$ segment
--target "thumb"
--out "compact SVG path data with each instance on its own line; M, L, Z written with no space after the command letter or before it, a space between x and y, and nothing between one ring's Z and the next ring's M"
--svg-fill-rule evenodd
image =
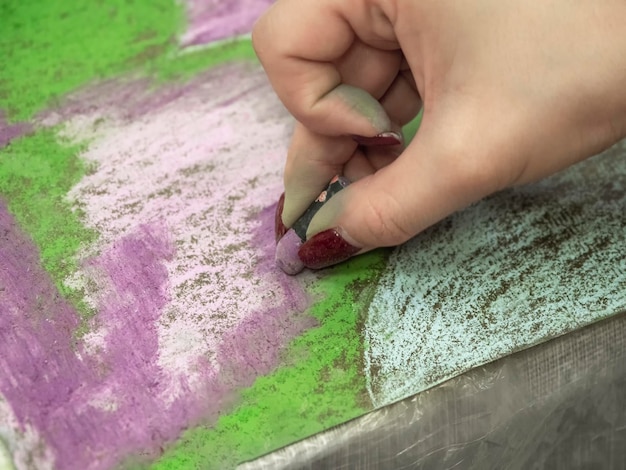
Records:
M441 131L429 132L429 123L424 121L417 136L397 160L377 172L354 183L334 196L314 216L307 230L307 241L299 248L298 255L306 267L317 269L335 264L355 255L383 246L394 246L402 243L452 213L501 188L501 179L488 163L487 152L469 152L467 148L480 148L476 138L464 139Z

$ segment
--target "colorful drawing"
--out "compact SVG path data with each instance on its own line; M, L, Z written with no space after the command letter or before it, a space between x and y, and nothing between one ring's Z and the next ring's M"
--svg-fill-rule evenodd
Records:
M626 262L622 255L626 234L626 176L622 146L538 185L501 193L453 216L397 250L378 250L331 269L289 277L274 265L273 217L282 182L282 167L293 122L271 90L246 35L255 19L271 2L264 0L206 2L196 1L22 2L9 0L0 7L3 26L0 30L0 113L0 468L73 469L149 468L160 469L228 468L421 390L472 367L617 312L626 307Z

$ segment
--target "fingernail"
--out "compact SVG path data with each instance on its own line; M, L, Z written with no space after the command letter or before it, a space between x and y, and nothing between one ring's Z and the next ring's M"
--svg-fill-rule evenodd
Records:
M352 137L359 145L370 146L378 146L395 145L399 145L403 143L403 139L401 134L393 131L384 132L372 137L358 136L360 135L353 135Z
M283 191L280 197L277 204L275 215L275 239L277 243L284 236L288 229L285 226L282 220L282 215L284 204L285 195Z
M298 255L298 251L302 244L302 240L293 229L289 229L280 239L277 244L275 255L275 259L276 265L286 273L290 275L294 275L297 274L305 268L304 264Z
M292 229L287 229L282 222L281 214L284 203L284 194L280 197L277 207L275 222L275 229L277 240L277 244L275 256L276 265L282 269L287 274L294 275L300 272L305 267L298 255L298 251L306 239L307 230L311 221L320 208L324 205L336 194L349 185L349 181L341 176L337 175L331 179L325 190L321 192L316 199L305 212L293 225Z
M337 95L346 105L347 109L340 111L343 112L355 113L365 118L369 124L369 127L381 132L390 129L391 123L389 117L380 102L366 91L360 88L342 83L335 88L331 93ZM360 129L365 123L361 122Z
M337 229L329 229L317 234L307 241L299 248L298 253L299 258L304 266L313 269L321 269L344 261L356 254L361 249L347 242L341 235Z

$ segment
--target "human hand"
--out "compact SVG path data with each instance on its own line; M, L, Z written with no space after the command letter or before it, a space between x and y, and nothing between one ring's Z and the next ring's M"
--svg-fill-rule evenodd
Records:
M535 181L601 151L626 136L626 36L622 30L626 15L626 2L616 0L539 2L486 0L456 1L396 0L278 0L258 22L253 32L253 44L278 96L297 120L285 167L285 193L282 221L286 227L292 226L334 175L341 174L355 182L332 198L314 216L306 232L306 242L295 251L283 251L312 269L324 267L370 249L400 244L450 214L500 189ZM404 151L399 138L399 129L416 115L423 103L424 114L418 134Z

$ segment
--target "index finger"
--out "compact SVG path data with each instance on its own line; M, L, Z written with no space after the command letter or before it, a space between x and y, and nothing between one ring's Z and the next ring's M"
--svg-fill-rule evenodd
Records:
M334 63L346 53L357 36L343 12L340 3L335 0L281 0L273 5L256 24L252 36L255 50L279 98L296 119L316 133L333 136L344 135L372 136L390 130L392 124L380 103L364 90L342 83L342 77Z

